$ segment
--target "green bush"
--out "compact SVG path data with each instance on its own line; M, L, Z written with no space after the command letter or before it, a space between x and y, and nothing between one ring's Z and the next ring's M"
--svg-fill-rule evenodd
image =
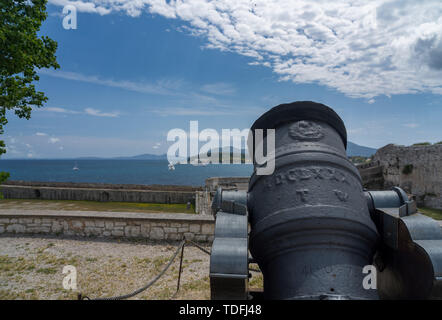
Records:
M428 146L432 144L429 142L419 142L421 143L416 143L412 145L414 146Z
M1 184L6 181L7 181L8 177L9 179L10 174L7 172L0 172L0 184ZM1 191L1 188L0 190L0 199L3 199L3 195Z
M405 165L402 171L402 173L407 175L411 173L412 173L413 169L413 165L412 164L409 164Z

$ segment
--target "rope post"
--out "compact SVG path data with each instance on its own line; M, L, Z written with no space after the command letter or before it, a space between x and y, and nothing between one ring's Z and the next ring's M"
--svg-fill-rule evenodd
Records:
M176 293L178 293L180 286L180 282L182 270L182 265L184 252L184 248L186 243L185 235L183 238L184 243L182 247L180 259L179 271L177 283L177 288Z

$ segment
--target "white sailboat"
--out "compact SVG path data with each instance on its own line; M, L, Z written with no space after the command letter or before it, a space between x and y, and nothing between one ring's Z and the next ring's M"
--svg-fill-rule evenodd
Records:
M77 165L77 163L76 162L72 170L76 171L80 170L79 169Z

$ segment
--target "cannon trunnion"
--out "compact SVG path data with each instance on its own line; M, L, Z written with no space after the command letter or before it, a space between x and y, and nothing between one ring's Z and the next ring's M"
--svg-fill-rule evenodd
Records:
M400 188L389 191L364 191L358 171L346 156L346 129L341 119L330 107L313 102L297 102L277 106L261 116L251 127L252 135L258 129L275 129L275 150L266 150L275 158L275 171L269 175L257 175L257 169L260 165L253 155L255 170L251 177L248 190L218 190L213 200L212 209L216 219L210 266L211 292L212 299L380 299L413 298L422 299L442 297L442 234L437 222L416 212L415 205ZM249 262L257 262L264 277L264 289L261 295L248 290ZM364 288L365 266L376 266L375 287Z

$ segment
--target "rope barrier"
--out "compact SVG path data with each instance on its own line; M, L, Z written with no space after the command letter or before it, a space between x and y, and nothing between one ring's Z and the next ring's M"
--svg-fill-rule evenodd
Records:
M194 242L190 240L186 240L185 237L180 243L177 248L175 252L171 258L168 263L158 275L152 280L144 286L128 294L117 296L112 297L96 298L91 298L82 294L78 294L78 300L122 300L130 298L146 290L158 281L165 273L171 265L177 256L181 249L180 265L177 285L177 289L172 298L173 299L179 291L182 270L182 266L184 250L186 243L194 246L210 256L210 252L205 249Z
M180 250L184 247L186 241L184 239L177 248L177 249L167 265L163 269L156 277L144 286L136 290L131 293L125 295L115 296L114 297L96 298L92 299L87 296L82 296L80 293L79 298L79 299L84 300L84 299L93 300L122 300L130 298L146 290L151 286L164 275L164 274L168 269L178 254Z

